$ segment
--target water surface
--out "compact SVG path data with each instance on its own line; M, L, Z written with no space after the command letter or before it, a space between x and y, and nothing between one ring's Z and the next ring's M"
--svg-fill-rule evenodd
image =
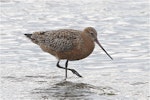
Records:
M74 0L4 0L0 0L1 19L0 30L1 28L0 37L0 62L1 64L0 69L1 83L0 98L3 100L147 100L150 98L149 87L149 73L150 69L149 56L149 34L149 5L147 0ZM38 31L66 28L70 28L82 30L87 26L92 26L96 28L99 40L104 47L114 59L113 61L109 59L105 53L96 45L94 52L87 58L79 61L69 62L69 68L75 68L84 78L78 78L70 72L69 73L67 81L64 81L65 71L56 67L57 58L45 53L36 45L30 42L23 34ZM65 61L62 61L61 65L64 65Z

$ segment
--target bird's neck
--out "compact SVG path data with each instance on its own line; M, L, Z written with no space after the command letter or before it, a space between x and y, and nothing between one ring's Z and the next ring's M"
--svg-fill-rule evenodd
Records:
M95 45L95 44L91 37L86 34L87 33L82 33L82 39L83 37L84 44L82 48L84 48L85 51L83 51L88 53L86 54L91 54L94 49Z

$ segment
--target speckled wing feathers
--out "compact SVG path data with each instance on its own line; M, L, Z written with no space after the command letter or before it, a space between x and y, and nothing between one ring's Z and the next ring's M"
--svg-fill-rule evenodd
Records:
M69 29L61 29L59 30L48 31L42 32L37 32L33 33L32 38L36 41L38 45L45 45L46 47L51 49L51 50L63 52L63 51L67 51L72 49L78 45L79 43L77 42L81 41L80 42L82 41L81 34L80 35L81 31Z

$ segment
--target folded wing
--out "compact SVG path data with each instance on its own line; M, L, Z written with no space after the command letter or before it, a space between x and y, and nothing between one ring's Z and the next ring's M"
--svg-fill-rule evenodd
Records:
M80 35L81 31L69 29L62 29L60 30L47 31L43 32L37 32L33 33L33 35L31 37L33 42L39 45L43 45L52 50L61 52L70 50L79 45L79 41L80 42L82 41L81 34Z

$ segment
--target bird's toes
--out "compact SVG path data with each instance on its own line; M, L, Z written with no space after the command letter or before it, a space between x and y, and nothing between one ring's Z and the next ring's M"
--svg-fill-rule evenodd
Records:
M77 75L78 77L82 77L76 70L72 69L71 68L72 73Z

